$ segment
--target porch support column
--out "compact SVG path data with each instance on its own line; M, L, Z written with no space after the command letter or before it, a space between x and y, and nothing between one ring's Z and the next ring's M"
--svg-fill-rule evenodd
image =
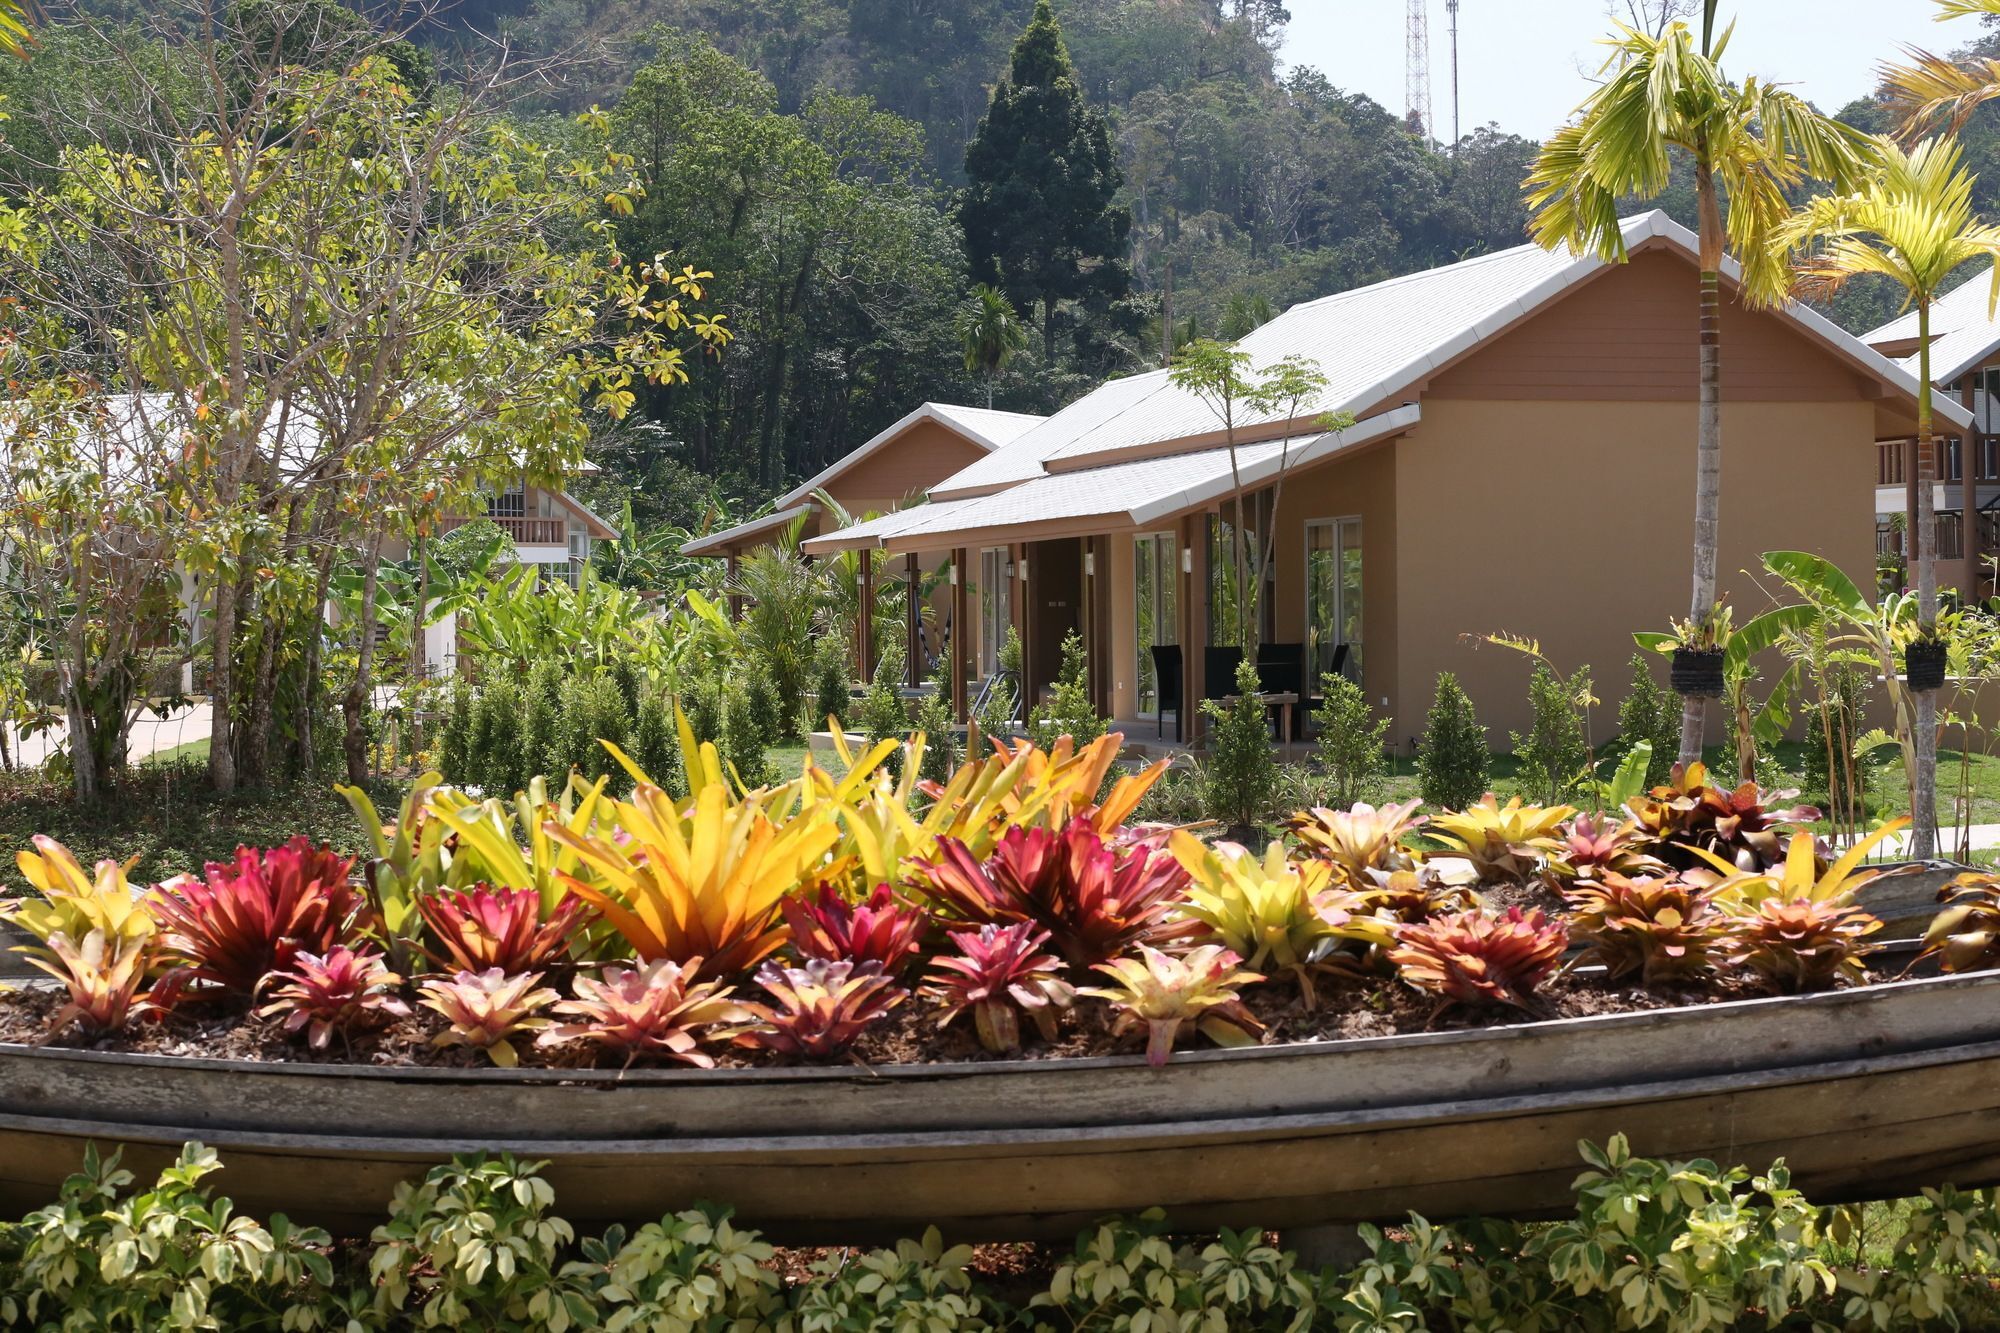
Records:
M863 685L872 681L874 664L873 658L874 608L873 550L865 547L858 551L858 599L856 629L855 662Z
M1090 673L1097 711L1106 718L1113 718L1115 697L1112 621L1115 598L1111 559L1114 539L1108 536L1092 537L1094 576L1091 581L1092 613L1088 630Z
M948 635L950 671L950 705L954 720L961 724L968 722L967 680L970 668L968 565L968 550L960 546L951 552L950 626Z
M1961 543L1963 560L1962 605L1968 607L1978 603L1982 582L1981 553L1981 526L1977 498L1979 439L1978 424L1975 416L1974 425L1961 432L1961 483L1962 502ZM1961 383L1961 400L1969 413L1974 411L1974 372L1967 372Z
M912 689L920 685L924 678L922 642L921 591L921 571L918 553L908 552L905 561L906 623L906 682Z
M1181 711L1182 734L1191 743L1199 734L1206 627L1206 608L1198 573L1203 567L1205 559L1200 538L1205 518L1202 514L1184 515L1177 525L1173 569L1177 584L1177 638L1183 654Z
M1032 576L1028 561L1028 543L1011 543L1010 553L1014 568L1014 583L1010 599L1012 625L1021 648L1020 678L1018 682L1020 693L1020 717L1015 719L1024 723L1035 702L1031 686L1032 671L1031 636L1033 618L1030 603Z
M739 554L732 549L726 556L726 589L728 614L732 621L740 620L743 610L743 599L739 589Z

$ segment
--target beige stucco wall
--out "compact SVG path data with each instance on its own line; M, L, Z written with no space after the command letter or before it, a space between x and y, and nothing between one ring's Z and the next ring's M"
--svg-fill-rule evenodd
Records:
M1428 400L1421 426L1395 448L1395 555L1400 633L1390 706L1399 743L1420 731L1439 671L1451 670L1466 685L1497 748L1527 723L1528 661L1492 645L1475 649L1462 634L1502 630L1536 638L1564 670L1591 664L1605 705L1596 722L1600 738L1612 733L1637 629L1661 629L1688 612L1697 408L1691 403ZM1827 556L1869 587L1873 568L1873 408L1858 398L1849 402L1725 403L1719 580L1740 620L1772 604L1743 570L1761 570L1762 551L1800 548ZM1712 719L1711 741L1724 734Z
M921 493L984 455L984 450L950 428L932 420L921 420L827 483L824 488L851 514L891 510L912 496Z

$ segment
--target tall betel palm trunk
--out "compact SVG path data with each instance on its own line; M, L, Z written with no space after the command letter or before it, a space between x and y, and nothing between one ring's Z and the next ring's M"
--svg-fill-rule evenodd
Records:
M1700 250L1698 423L1692 583L1689 623L1698 625L1708 619L1716 602L1721 468L1721 272L1723 261L1723 227L1713 173L1704 154L1696 173ZM1701 759L1705 732L1707 699L1692 695L1684 698L1678 759L1684 766Z
M1911 556L1915 564L1920 630L1925 638L1935 635L1938 609L1936 570L1936 529L1934 483L1937 473L1930 344L1931 294L1922 292L1916 299L1919 319L1920 349L1916 506L1909 518ZM1912 690L1915 771L1911 783L1913 805L1912 856L1924 860L1937 854L1936 786L1936 692L1930 689ZM1965 508L1970 522L1978 522L1971 499L1974 478L1968 457L1962 485L1968 498Z

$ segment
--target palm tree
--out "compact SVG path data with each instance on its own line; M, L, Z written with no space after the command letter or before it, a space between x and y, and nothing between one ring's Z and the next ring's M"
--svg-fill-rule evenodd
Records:
M1013 358L1028 346L1029 335L1016 310L1003 292L989 284L981 283L972 288L959 321L966 370L983 374L986 382L986 407L992 408L994 380Z
M1934 638L1938 611L1933 481L1936 476L1936 443L1933 437L1930 312L1949 276L1968 263L1981 260L2000 265L2000 228L1979 221L1972 202L1975 177L1961 166L1962 152L1954 139L1926 139L1906 152L1887 137L1878 140L1880 165L1851 193L1815 197L1773 237L1781 248L1807 251L1795 264L1798 290L1811 295L1831 295L1859 274L1881 274L1900 285L1919 316L1917 508L1908 520L1917 582L1920 635ZM1925 690L1914 693L1913 856L1927 858L1936 850L1936 692ZM1994 267L1989 312L2000 305L2000 266Z
M1693 159L1700 252L1700 367L1691 623L1708 625L1715 610L1721 455L1720 370L1720 282L1726 243L1741 262L1740 299L1753 304L1776 303L1788 287L1784 259L1770 248L1770 234L1791 214L1785 191L1810 175L1850 189L1866 154L1867 137L1822 115L1792 94L1751 79L1737 86L1720 69L1730 32L1714 33L1716 0L1706 0L1699 47L1685 23L1668 22L1656 36L1619 24L1601 86L1579 107L1577 116L1545 142L1526 182L1533 239L1550 249L1566 246L1616 263L1627 257L1617 206L1626 196L1655 197L1667 188L1676 150ZM1690 697L1684 701L1679 757L1684 764L1700 759L1706 701ZM1719 196L1728 197L1726 228Z
M2000 95L2000 61L1986 56L1960 62L1919 49L1907 48L1910 64L1886 66L1883 72L1891 99L1904 114L1906 132L1921 133L1928 127L1944 124L1956 132L1978 107ZM2000 0L1936 0L1940 12L1934 17L1941 22L1954 18L1978 15L1991 21L2000 17Z

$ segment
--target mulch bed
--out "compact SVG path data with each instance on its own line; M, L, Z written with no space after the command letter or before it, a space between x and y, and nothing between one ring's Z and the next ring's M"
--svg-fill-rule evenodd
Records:
M1322 1042L1440 1030L1477 1029L1531 1021L1658 1009L1747 998L1765 993L1747 978L1718 978L1701 987L1651 990L1635 984L1613 984L1587 974L1560 974L1537 993L1543 1009L1532 1016L1508 1008L1439 1007L1436 999L1381 977L1323 974L1315 980L1316 1003L1309 1005L1293 977L1282 973L1246 992L1244 1002L1266 1026L1265 1044ZM467 1068L489 1063L481 1053L431 1044L448 1025L427 1009L317 1051L283 1031L280 1021L249 1014L243 1004L191 999L164 1016L134 1022L121 1034L87 1042L75 1028L49 1043L58 1047L241 1061ZM1144 1052L1143 1028L1115 1037L1110 1006L1082 998L1064 1017L1058 1041L1045 1044L1031 1022L1022 1021L1023 1050L1003 1057L981 1047L969 1016L940 1028L937 1008L914 996L861 1038L849 1057L855 1064L980 1063L1004 1059L1047 1060ZM40 1043L64 997L45 985L0 992L0 1043ZM595 1052L581 1043L537 1049L530 1034L513 1042L529 1066L591 1068ZM758 1067L781 1063L767 1053L723 1046L710 1051L723 1067ZM1190 1051L1209 1045L1188 1024L1178 1047ZM607 1057L598 1067L616 1068Z

